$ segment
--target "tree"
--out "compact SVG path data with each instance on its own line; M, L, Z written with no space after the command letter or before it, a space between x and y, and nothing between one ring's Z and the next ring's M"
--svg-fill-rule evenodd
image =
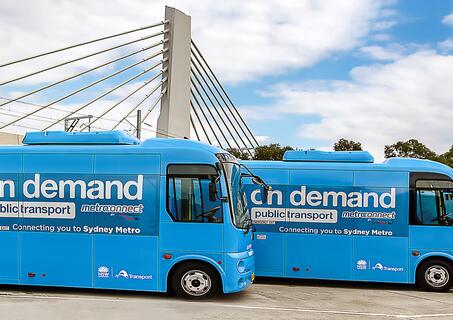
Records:
M237 148L230 148L225 150L237 158L243 160L250 160L251 158L250 153L246 152L248 151L241 150Z
M453 168L453 144L448 151L438 157L438 161L443 163Z
M407 157L412 158L427 159L431 160L438 161L438 157L436 153L428 148L422 143L415 139L411 139L407 141L399 141L394 144L390 145L386 145L384 152L386 158L397 157Z
M356 142L352 140L348 140L344 138L340 138L334 145L334 151L362 151L362 147L360 142Z
M255 148L255 154L253 158L255 160L282 160L283 158L284 153L289 150L293 150L293 148L289 146L282 147L280 144L274 143L276 144L272 144L261 146L259 146Z
M394 144L385 146L385 158L398 157L408 157L413 158L426 159L443 163L453 168L453 144L448 151L444 153L439 155L427 147L422 143L415 139L411 139L407 141L399 141Z

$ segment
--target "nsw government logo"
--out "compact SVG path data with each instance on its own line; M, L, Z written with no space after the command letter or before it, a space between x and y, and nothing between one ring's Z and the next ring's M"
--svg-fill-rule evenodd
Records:
M98 277L101 278L109 278L110 276L110 272L108 267L104 266L100 266L98 269Z
M364 260L358 260L357 263L357 269L360 270L366 270L367 268L367 262Z

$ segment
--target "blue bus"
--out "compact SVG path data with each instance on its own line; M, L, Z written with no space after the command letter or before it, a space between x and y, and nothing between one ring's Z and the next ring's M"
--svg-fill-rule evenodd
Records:
M367 152L325 152L311 150L307 151L289 151L285 153L283 161L244 161L243 163L272 187L268 192L246 180L244 187L256 231L254 241L256 276L404 283L417 283L425 289L435 291L446 291L452 287L453 279L453 169L445 165L427 160L393 158L381 163L374 163L373 157Z
M142 142L123 132L70 133L66 132L38 132L26 134L22 146L0 146L0 283L42 286L55 286L167 292L170 288L180 296L191 298L209 297L218 292L229 293L244 290L251 285L254 268L254 255L251 246L250 218L244 203L240 169L234 157L218 148L188 140L166 139L152 139Z

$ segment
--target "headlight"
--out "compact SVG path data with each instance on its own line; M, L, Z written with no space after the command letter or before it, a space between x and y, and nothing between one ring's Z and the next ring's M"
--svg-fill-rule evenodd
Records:
M239 261L237 265L237 270L238 268L239 273L244 273L245 271L245 265L244 261L240 260L242 261Z

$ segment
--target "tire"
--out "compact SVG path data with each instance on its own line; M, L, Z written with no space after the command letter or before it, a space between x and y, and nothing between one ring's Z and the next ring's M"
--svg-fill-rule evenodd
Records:
M197 300L210 298L216 295L220 290L220 283L217 271L213 268L201 263L193 262L188 262L178 267L173 274L171 281L171 287L174 293L175 293L180 297L187 299Z
M447 291L451 289L453 284L453 268L451 264L443 260L439 259L433 259L422 263L419 267L417 271L417 284L424 290L434 292L443 292Z

